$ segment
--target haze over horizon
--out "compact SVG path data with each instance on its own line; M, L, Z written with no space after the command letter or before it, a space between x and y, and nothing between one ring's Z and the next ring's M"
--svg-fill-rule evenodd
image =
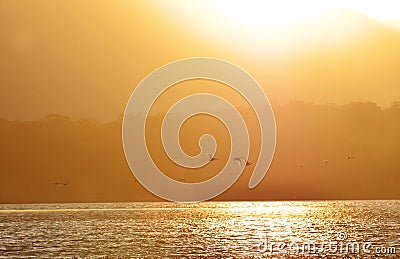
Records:
M275 107L275 113L277 124L277 148L271 168L259 186L252 190L248 190L248 183L253 167L247 167L237 182L224 193L212 200L304 200L343 199L400 199L399 181L400 125L397 120L400 116L400 103L383 111L373 103L355 103L341 106L331 105L312 105L298 102ZM150 201L162 200L149 192L134 178L125 160L121 138L122 118L105 123L91 120L75 120L59 115L53 115L37 121L29 122L13 122L0 120L0 141L6 148L0 149L0 203L91 202ZM182 147L187 154L194 155L200 151L197 142L200 136L205 133L211 134L216 138L218 146L216 155L219 159L202 168L193 170L177 166L168 158L163 150L159 134L160 127L163 117L161 113L149 116L148 148L157 166L168 176L178 181L197 182L206 180L216 175L228 161L230 144L228 135L222 123L207 116L195 116L183 125L180 135ZM255 163L259 149L259 133L256 119L244 106L239 112L246 114L246 122L249 128L251 144L249 160Z

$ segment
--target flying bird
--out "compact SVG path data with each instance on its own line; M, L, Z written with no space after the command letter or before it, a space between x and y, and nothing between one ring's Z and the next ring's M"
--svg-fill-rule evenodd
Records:
M238 161L240 165L250 166L250 165L254 164L254 162L250 162L243 157L236 157L235 159L234 157L234 162L237 161Z
M256 162L249 162L247 159L245 166L249 166L254 164Z
M66 186L68 185L68 182L64 183L60 182L56 182L53 184L57 185L61 185Z
M218 158L214 156L214 157L210 154L208 154L210 163L212 161L218 160Z

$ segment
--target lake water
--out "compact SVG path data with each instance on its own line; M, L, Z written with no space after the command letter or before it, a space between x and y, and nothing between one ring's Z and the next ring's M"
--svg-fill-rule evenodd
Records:
M0 205L0 258L100 258L104 257L143 258L273 258L400 258L400 201L309 201L305 202L215 202L193 203L115 203Z

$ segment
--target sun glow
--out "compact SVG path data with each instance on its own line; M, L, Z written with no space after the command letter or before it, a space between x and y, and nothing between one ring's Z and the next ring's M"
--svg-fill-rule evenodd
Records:
M400 1L396 0L352 0L346 1L344 3L346 7L360 13L381 21L387 21L400 20Z
M222 0L217 1L206 1L202 4L213 10L214 14L220 15L222 20L246 27L252 27L256 29L275 28L280 28L290 26L302 22L314 20L323 15L327 12L331 11L334 3L331 1L319 1L315 0L297 1L286 0L276 1L268 1L258 0L250 1L240 0L236 1Z
M257 55L265 51L272 53L290 46L295 46L305 38L316 33L307 29L311 24L316 23L329 13L335 10L336 4L332 0L322 1L315 0L293 1L288 0L274 1L252 0L254 1L236 0L232 1L226 0L181 1L172 0L170 1L157 1L160 7L176 20L179 26L184 25L190 30L192 35L207 39L207 43L211 42L223 45L223 48L229 47L238 47L247 51L256 51Z
M198 36L203 40L221 45L225 48L237 47L244 49L246 53L253 52L260 56L264 53L273 54L288 52L293 49L318 47L350 40L355 37L357 33L363 33L359 25L359 19L355 18L357 13L379 20L395 19L400 18L400 9L394 1L328 0L247 0L221 0L183 1L173 0L167 1L155 0L165 13L172 16L180 26L185 26L191 31L191 35ZM356 14L353 16L345 15L346 11Z

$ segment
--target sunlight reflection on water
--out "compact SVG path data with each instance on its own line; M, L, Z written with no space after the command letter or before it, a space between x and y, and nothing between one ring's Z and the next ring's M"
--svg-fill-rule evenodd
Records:
M130 203L72 204L8 205L0 205L0 258L24 257L57 258L112 256L121 256L129 258L200 257L214 258L219 256L226 258L267 258L271 255L258 250L260 243L266 239L271 242L295 242L302 243L313 240L317 243L336 241L338 232L345 231L348 235L347 240L354 242L371 242L376 246L395 247L399 257L400 249L400 201L325 201L311 202L215 202L193 203ZM343 258L337 253L328 258ZM396 258L387 255L379 258ZM329 255L325 253L316 256ZM365 254L362 258L368 258Z

